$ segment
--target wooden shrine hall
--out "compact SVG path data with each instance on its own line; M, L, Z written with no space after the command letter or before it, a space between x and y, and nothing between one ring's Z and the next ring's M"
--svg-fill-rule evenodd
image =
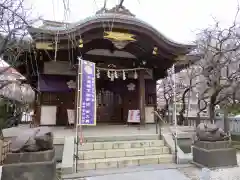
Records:
M52 21L43 20L43 25L37 28L33 27L28 28L34 42L34 52L32 56L36 56L36 62L39 73L34 77L28 76L31 80L31 84L37 88L39 92L36 101L35 111L36 115L36 121L41 125L67 125L69 122L68 110L76 110L76 82L78 57L95 63L96 69L97 123L118 124L123 124L127 123L129 110L140 110L140 124L154 123L154 119L153 110L156 109L156 81L165 77L169 68L176 62L176 70L180 69L191 61L193 57L187 54L194 48L192 45L185 45L176 43L168 39L150 25L138 19L128 10L123 5L119 5L111 9L103 9L97 12L96 15L75 23L63 23Z

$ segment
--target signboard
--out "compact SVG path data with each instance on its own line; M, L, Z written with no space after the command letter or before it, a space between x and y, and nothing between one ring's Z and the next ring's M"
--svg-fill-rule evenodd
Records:
M140 123L140 110L129 110L128 113L128 118L127 122L132 123Z
M80 90L80 104L79 102L80 108L80 114L78 122L79 125L83 125L90 126L96 125L96 94L95 75L95 63L83 60L79 60L81 61L80 65L81 69L81 73Z
M75 116L75 110L73 109L67 109L68 121L69 125L70 125L74 124Z

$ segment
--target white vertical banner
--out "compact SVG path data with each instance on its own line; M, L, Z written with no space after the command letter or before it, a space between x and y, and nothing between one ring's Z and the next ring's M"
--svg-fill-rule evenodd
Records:
M176 162L177 164L179 163L178 160L178 155L177 151L178 147L177 138L177 119L176 104L176 79L175 68L175 64L173 64L172 68L170 70L170 75L169 73L170 79L170 84L172 88L173 97L172 101L173 99L173 118L175 129L175 147L176 145L175 149L176 153L175 151L176 155L175 153L176 158Z
M177 119L176 104L176 76L175 71L175 67L174 63L172 67L172 71L171 75L172 73L172 79L171 77L172 81L173 96L173 118L175 125L176 128L177 126Z

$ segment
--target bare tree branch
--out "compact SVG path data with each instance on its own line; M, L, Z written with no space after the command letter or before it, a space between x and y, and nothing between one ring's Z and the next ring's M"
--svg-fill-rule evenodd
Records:
M199 101L200 102L207 99L208 103L210 118L213 122L214 116L215 106L220 104L224 102L229 98L229 95L233 93L233 86L239 83L238 78L240 75L240 68L239 64L240 56L240 32L236 21L240 10L239 6L238 6L232 25L227 28L220 28L219 23L217 21L214 27L205 29L199 35L198 41L196 42L198 45L198 50L203 56L199 66L201 69L202 88L202 89Z

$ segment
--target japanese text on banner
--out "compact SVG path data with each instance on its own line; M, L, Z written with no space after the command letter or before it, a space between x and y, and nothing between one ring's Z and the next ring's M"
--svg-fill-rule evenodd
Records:
M79 122L80 125L96 125L96 97L95 78L95 63L89 62L90 61L81 60L81 68L82 72L81 77L81 97L80 95L81 114Z

